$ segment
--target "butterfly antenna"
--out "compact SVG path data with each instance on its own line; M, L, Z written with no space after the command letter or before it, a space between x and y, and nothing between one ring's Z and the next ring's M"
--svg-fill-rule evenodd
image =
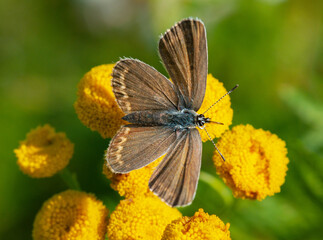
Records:
M234 87L219 99L212 105L203 113L203 115L208 111L214 106L221 100L226 96L228 95L236 89L239 85L240 84L236 84L235 87Z
M207 121L207 123L213 123L221 125L223 125L225 124L221 122L211 121Z
M209 138L213 144L215 148L220 155L224 161L226 161L224 157L217 147L216 145L207 131L205 127L204 128L204 129L207 134Z

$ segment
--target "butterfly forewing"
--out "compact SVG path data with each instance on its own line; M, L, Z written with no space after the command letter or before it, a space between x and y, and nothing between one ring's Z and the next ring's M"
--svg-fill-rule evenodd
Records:
M162 161L157 167L153 173L149 181L149 186L152 191L169 205L172 206L182 206L190 204L194 198L200 171L202 148L202 144L200 135L197 129L184 129L179 133L176 141L172 146Z
M201 21L193 19L185 19L178 23L165 33L159 42L159 52L165 66L171 78L180 97L180 107L185 108L192 109L196 111L199 109L203 101L205 93L208 63L207 62L207 46L206 33L204 25Z
M173 84L164 76L152 67L138 60L132 59L122 59L115 65L112 76L113 77L112 82L113 91L120 108L127 114L137 111L154 110L176 110L178 105L178 98L174 90Z
M128 125L120 127L121 128L111 141L106 156L107 164L114 173L127 173L136 169L142 168L166 153L166 152L176 139L176 134L173 129L162 126L148 127L144 127L133 125Z

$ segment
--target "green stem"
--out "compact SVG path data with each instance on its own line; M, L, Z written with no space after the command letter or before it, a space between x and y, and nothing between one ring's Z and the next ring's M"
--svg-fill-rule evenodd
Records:
M67 167L60 171L59 174L60 176L65 183L68 187L69 189L80 190L81 190L79 182L78 182L76 174L71 172Z
M207 172L201 171L200 176L200 180L201 180L207 184L219 194L222 198L226 206L228 206L232 205L234 199L232 193L224 183L220 180Z

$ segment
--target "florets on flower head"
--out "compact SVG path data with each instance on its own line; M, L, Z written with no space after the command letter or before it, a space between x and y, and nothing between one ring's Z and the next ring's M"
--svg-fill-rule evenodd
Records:
M177 209L169 207L156 196L144 197L146 196L139 196L139 197L122 200L110 217L108 227L108 238L111 240L134 239L140 239L151 240L160 239L167 224L176 219L181 217L181 213Z
M124 174L114 174L107 166L105 162L103 165L103 173L111 182L110 186L120 194L120 196L124 196L127 198L133 198L140 195L155 195L149 190L148 183L150 178L156 166L160 163L164 156L163 156L146 166L140 169L134 170L128 173Z
M214 215L210 215L205 213L203 209L199 209L199 211L195 213L193 217L187 217L185 216L179 219L173 221L171 224L167 225L162 237L162 240L182 240L180 239L187 240L230 240L230 233L229 229L230 225L229 223L225 224L221 221L221 219Z
M26 140L21 142L19 148L14 150L18 160L17 162L22 172L34 178L51 177L59 171L66 167L70 160L73 154L74 150L74 144L66 137L65 133L56 133L54 128L49 125L43 125L45 126L40 126L34 129L27 134Z
M117 104L111 85L112 76L111 76L114 64L107 64L105 65L101 65L93 68L87 73L85 75L78 85L78 91L77 93L78 97L74 105L77 115L83 124L91 129L91 130L99 132L103 138L112 138L122 124L127 123L121 119L124 115L124 114Z
M72 190L67 190L67 191L57 194L52 197L44 203L41 209L38 213L34 222L33 235L33 240L52 240L56 239L69 240L104 240L106 231L107 219L108 211L102 203L102 202L96 199L94 195Z
M276 135L261 129L255 129L250 125L237 125L230 131L225 132L217 144L218 148L221 149L222 154L227 157L225 163L216 151L213 159L218 174L222 177L225 182L232 190L235 197L246 198L261 200L267 196L271 196L280 191L280 187L284 183L287 169L287 165L289 161L287 157L287 150L285 146L285 142Z

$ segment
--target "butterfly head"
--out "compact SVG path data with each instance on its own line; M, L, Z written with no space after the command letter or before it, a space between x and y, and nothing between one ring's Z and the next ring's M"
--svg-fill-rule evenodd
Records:
M222 125L224 124L220 122L211 121L211 119L206 117L202 114L198 114L196 117L196 124L199 128L203 129L205 124L208 123L214 123Z
M196 116L196 124L199 128L203 128L204 124L210 122L210 118L206 118L203 114L200 114Z
M203 129L205 123L213 123L217 124L224 125L224 124L220 122L213 121L212 122L210 118L207 118L203 115L207 112L213 107L221 100L226 96L228 95L238 87L239 86L238 84L234 87L219 99L213 104L202 114L200 114L196 115L196 121L195 119L196 126L197 126L201 129Z

